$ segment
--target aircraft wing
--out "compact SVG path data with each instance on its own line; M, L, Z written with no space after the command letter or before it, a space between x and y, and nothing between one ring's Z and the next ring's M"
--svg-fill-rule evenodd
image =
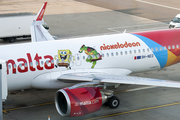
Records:
M108 68L110 69L87 69L71 70L63 72L62 71L62 75L58 77L58 80L68 83L70 82L74 83L75 82L86 82L91 81L95 79L100 79L100 77L96 78L92 75L98 75L96 74L103 75L107 75L105 74L111 75L115 75L124 76L128 75L133 71L126 69L122 69L118 68L116 69L112 68L114 69Z
M95 77L90 77L94 74L99 74L103 75L105 74L116 75L123 76L128 75L133 71L131 71L127 69L122 69L116 68L118 69L110 68L108 69L84 69L68 70L62 71L50 72L44 73L35 77L33 81L31 86L34 88L46 89L50 89L61 88L66 86L68 87L75 84L75 83L86 82L92 82L94 78ZM98 79L97 77L96 80Z
M77 81L80 82L95 82L93 81L99 82L99 84L103 83L116 84L127 84L144 85L149 85L156 86L169 87L180 88L180 82L176 81L164 80L149 78L138 77L130 76L112 75L107 74L103 73L95 73L92 72L88 73L71 73L62 75L57 79L63 82L73 82Z

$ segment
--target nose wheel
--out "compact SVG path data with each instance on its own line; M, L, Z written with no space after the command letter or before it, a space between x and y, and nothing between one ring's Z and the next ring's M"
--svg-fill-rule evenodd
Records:
M117 98L119 97L113 96L110 98L109 98L107 102L109 107L113 109L117 108L119 106L120 102L121 101Z

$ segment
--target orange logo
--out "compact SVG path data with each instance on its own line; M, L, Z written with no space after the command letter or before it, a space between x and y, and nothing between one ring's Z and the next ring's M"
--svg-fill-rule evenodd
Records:
M124 44L119 44L117 41L117 44L112 45L108 45L102 44L104 45L99 47L101 48L99 49L104 50L116 49L125 48L132 47L141 46L139 42L134 43L136 42L131 43L127 43L126 40Z

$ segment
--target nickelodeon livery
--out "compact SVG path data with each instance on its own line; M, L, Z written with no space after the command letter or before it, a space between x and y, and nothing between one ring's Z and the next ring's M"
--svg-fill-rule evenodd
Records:
M1 59L5 60L7 65L7 84L8 90L15 90L35 88L50 89L59 89L55 96L55 103L58 113L63 116L82 116L99 110L104 103L108 104L110 108L117 108L119 105L119 99L113 95L114 90L122 84L152 85L170 87L180 88L180 82L146 78L127 76L131 73L158 69L163 68L176 63L180 62L180 29L175 29L155 31L134 33L128 33L96 36L59 40L54 40L47 30L42 25L42 20L47 3L46 1L32 24L31 29L32 43L19 44L15 45L8 45L0 46L0 55Z

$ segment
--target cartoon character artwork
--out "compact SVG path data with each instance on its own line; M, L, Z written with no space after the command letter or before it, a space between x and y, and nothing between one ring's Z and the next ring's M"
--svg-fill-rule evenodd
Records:
M60 67L64 66L65 67L68 69L71 69L72 63L73 65L73 60L75 60L74 56L72 56L72 54L70 50L58 50L58 55L55 55L54 60L55 58L57 65L56 64L56 68L58 64L59 68Z
M92 68L94 68L96 64L97 59L98 60L101 60L102 59L102 55L99 54L94 48L83 45L82 45L79 51L79 53L82 53L84 50L86 55L87 53L88 56L86 60L86 62L88 62L92 63L91 69Z

